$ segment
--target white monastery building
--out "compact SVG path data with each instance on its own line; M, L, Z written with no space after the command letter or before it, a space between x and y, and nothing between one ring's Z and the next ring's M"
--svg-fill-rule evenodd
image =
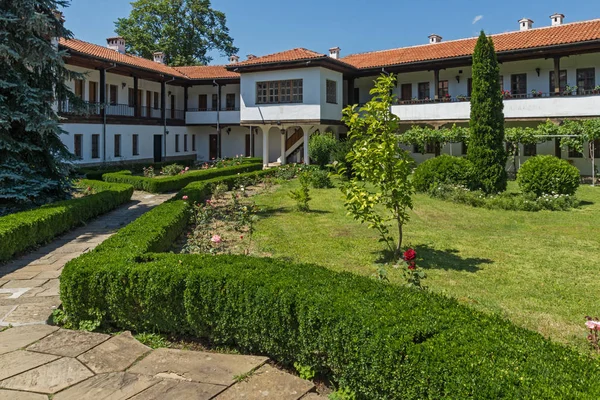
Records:
M299 48L259 57L250 54L242 61L234 55L226 66L168 67L162 53L155 53L153 61L125 53L125 40L120 37L108 38L106 47L72 39L59 41L59 48L67 52L66 67L86 74L84 80L69 81L70 88L88 104L87 113L76 112L67 104L59 104L59 115L63 118L64 142L82 164L145 162L186 159L207 160L241 155L262 157L265 164L278 161L282 163L307 161L308 137L315 132L333 132L339 139L345 136L346 128L341 121L342 108L349 104L361 104L368 101L373 82L381 73L397 73L398 82L395 92L399 100L391 111L400 117L404 130L413 125L447 126L468 124L470 114L471 60L477 38L444 41L440 35L432 34L423 45L342 56L338 47L331 48L327 54ZM518 20L518 31L492 35L498 56L504 95L505 126L535 126L549 119L558 124L563 120L600 117L600 19L564 24L564 14L553 14L547 26L536 28L530 19ZM519 149L524 158L538 154L553 154L568 160L585 172L589 168L588 155L561 148L556 140ZM457 155L464 153L464 145L452 144L440 149L429 145L426 154L414 153L414 158L419 162L441 152ZM595 148L600 158L600 142Z

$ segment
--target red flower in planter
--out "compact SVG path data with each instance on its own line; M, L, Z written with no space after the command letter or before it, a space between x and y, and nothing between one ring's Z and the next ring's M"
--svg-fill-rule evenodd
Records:
M404 252L403 257L405 261L411 261L415 259L416 258L416 254L415 250L411 249L408 249L408 250Z

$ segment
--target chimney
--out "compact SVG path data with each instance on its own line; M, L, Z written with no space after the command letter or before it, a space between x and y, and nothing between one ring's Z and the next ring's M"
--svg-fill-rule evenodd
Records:
M340 57L340 53L341 49L338 47L334 47L329 49L329 56L334 59L339 59Z
M518 21L519 23L520 29L521 31L525 31L533 28L533 25L534 21L530 19L526 18L524 18Z
M253 54L248 54L247 56L247 60L252 60L256 58L258 58Z
M432 44L440 43L442 42L442 38L440 35L434 34L430 34L428 38L429 38L429 43Z
M233 64L238 63L239 61L239 56L237 55L231 55L229 58L230 63Z
M550 17L552 22L552 26L558 26L563 24L565 16L564 15L559 13L556 13L551 16Z
M116 51L122 54L125 54L125 41L123 37L110 37L112 38L107 38L107 46L108 48Z
M165 63L164 57L164 53L162 52L154 52L153 54L153 58L154 62L160 63L163 64Z

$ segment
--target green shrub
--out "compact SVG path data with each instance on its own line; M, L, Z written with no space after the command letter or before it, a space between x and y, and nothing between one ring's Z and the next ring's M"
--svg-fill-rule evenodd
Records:
M241 163L243 164L231 167L210 169L197 171L191 171L181 175L157 178L150 178L139 176L133 176L128 170L127 173L122 172L104 174L103 179L108 182L126 183L131 185L137 190L141 190L153 193L161 193L179 190L183 188L192 182L210 179L221 176L225 176L252 171L262 170L263 166L262 163Z
M161 171L162 174L168 176L175 176L180 174L186 168L182 165L178 164L169 164L171 165L164 166Z
M545 194L556 195L574 195L579 186L581 180L579 170L566 161L550 155L539 155L529 159L522 165L517 174L517 181L521 190L525 193L532 193L539 197Z
M353 173L352 163L346 159L347 155L351 151L352 147L352 141L348 139L342 141L338 141L335 146L331 157L333 162L344 168L344 174L343 178L351 178Z
M317 189L328 188L332 188L333 184L331 179L330 174L327 170L319 169L310 169L308 172L310 180L312 187Z
M311 160L313 160L315 164L322 168L323 168L330 163L332 154L336 146L337 142L333 134L327 133L320 134L316 133L310 137L308 147L309 145L309 156Z
M450 155L441 155L441 156L430 159L420 164L416 169L413 175L413 182L415 189L420 192L428 192L433 186L443 184L461 185L468 186L472 180L472 171L471 163L465 158L449 156Z
M86 166L78 168L76 172L77 174L85 176L85 179L102 180L102 175L108 173L113 173L125 170L131 171L135 173L142 173L145 168L151 167L155 170L159 170L163 167L173 163L166 161L165 162L151 163L150 164L137 162L137 163L126 162L114 164L114 163L98 166ZM177 162L185 167L192 167L195 162L195 158L179 160ZM257 160L255 159L245 159L248 160Z
M36 245L47 242L56 236L84 223L92 218L107 212L130 200L133 192L133 187L129 185L105 183L100 181L85 180L80 183L98 193L79 198L48 204L36 209L7 215L0 218L0 261L9 260L13 255Z
M177 196L189 196L187 201L174 199L158 206L124 228L93 250L68 263L63 271L60 290L66 320L74 326L91 326L103 323L140 332L189 335L207 339L217 345L237 346L244 353L267 355L286 366L308 366L328 376L348 394L356 394L357 399L435 399L439 398L528 399L598 398L600 394L600 362L546 339L537 333L518 327L497 315L487 315L444 296L383 283L349 273L338 273L318 266L266 258L156 253L170 248L172 241L186 228L192 196L208 196L210 186L220 180L233 183L234 177L222 177L210 182L194 182Z
M299 174L300 187L294 190L291 190L288 195L292 199L296 202L296 210L302 212L309 212L309 204L308 204L311 199L309 186L311 182L311 177L310 172L306 171Z

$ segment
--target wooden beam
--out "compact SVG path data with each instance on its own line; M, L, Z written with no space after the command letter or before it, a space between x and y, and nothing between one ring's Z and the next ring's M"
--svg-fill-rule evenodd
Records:
M560 58L561 57L558 56L554 57L554 77L555 93L556 95L560 95Z

